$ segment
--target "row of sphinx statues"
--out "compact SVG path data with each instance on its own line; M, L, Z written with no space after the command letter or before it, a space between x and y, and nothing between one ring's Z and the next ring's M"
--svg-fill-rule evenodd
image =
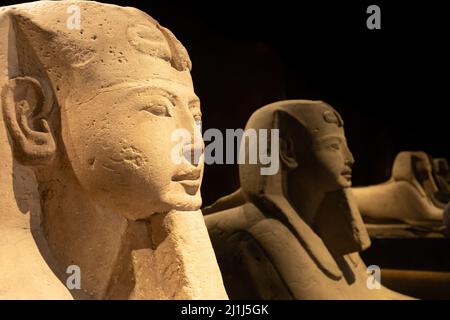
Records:
M267 124L276 123L281 135L280 159L283 163L283 171L277 176L267 177L256 174L256 169L247 164L240 165L239 169L241 188L235 192L218 200L213 204L203 209L206 222L228 292L233 297L243 299L266 299L381 298L402 298L388 290L368 290L366 286L367 270L358 253L371 245L366 229L372 237L394 237L409 238L419 235L448 236L448 209L444 210L449 202L448 163L444 158L433 159L424 152L400 152L393 163L391 179L381 184L365 187L350 188L351 165L354 160L347 146L339 114L326 103L319 101L291 100L277 102L257 110L248 121L247 128L266 128Z
M261 163L239 165L240 189L202 209L200 190L204 161L174 163L171 159L174 143L170 133L181 128L194 133L201 119L200 100L195 93L190 73L192 66L187 51L172 33L147 14L136 9L91 1L39 1L0 8L0 76L2 117L0 125L0 299L382 299L405 299L409 297L381 286L375 290L367 285L367 267L358 253L370 246L369 232L382 232L384 225L409 227L390 228L388 232L413 233L417 230L437 233L445 231L445 207L450 198L448 163L443 159L432 159L423 152L401 152L395 160L390 181L370 187L352 187L351 177L354 158L347 144L343 120L335 109L323 101L287 100L273 103L255 110L245 129L278 129L280 169L275 175L260 175ZM203 141L192 140L185 147L192 153L203 150ZM207 105L202 112L220 112Z

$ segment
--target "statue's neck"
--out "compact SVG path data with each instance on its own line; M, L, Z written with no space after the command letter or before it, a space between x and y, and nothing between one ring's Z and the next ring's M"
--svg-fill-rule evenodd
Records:
M305 179L293 179L289 177L287 172L283 172L282 178L282 186L283 194L289 203L298 214L304 222L311 226L314 224L315 217L324 198L326 193L322 191L310 184L305 183Z
M301 217L308 225L312 226L314 223L315 217L322 202L326 194L313 189L308 186L297 186L296 187L290 188L288 194L288 198L290 203L294 208L301 216Z

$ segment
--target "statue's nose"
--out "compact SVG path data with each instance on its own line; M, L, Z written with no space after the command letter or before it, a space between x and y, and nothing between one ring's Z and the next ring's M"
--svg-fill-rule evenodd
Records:
M203 142L197 141L193 143L189 143L183 146L183 155L186 160L193 165L197 166L199 163L204 150L203 143Z
M347 146L345 148L345 164L350 167L354 164L355 160L353 155Z

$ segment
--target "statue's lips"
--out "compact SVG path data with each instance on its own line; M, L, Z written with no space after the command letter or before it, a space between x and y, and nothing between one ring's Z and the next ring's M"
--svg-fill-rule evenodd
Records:
M348 180L351 180L352 176L352 170L350 169L346 169L340 174Z
M176 175L172 178L172 181L179 182L185 189L187 193L192 195L196 194L196 193L200 187L201 183L201 175L202 171L199 169L196 169L188 171L182 172Z
M201 170L199 169L192 169L194 170L189 170L183 171L175 175L172 179L174 181L194 180L199 180L201 176Z

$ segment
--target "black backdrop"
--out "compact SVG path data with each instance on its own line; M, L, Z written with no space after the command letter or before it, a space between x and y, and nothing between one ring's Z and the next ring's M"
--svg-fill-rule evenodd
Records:
M448 85L448 43L449 35L444 1L425 2L395 1L388 3L377 1L243 1L154 1L109 1L117 4L133 6L145 11L171 30L186 47L193 62L193 77L196 91L202 101L203 120L204 128L243 128L251 113L265 104L281 99L321 99L333 105L343 116L349 145L356 159L354 170L354 185L364 185L382 182L389 177L392 160L400 150L423 150L434 156L450 157L447 110L450 104L447 99ZM234 190L239 186L237 165L206 166L202 190L205 205ZM366 25L366 7L371 4L378 4L381 9L382 30L367 30Z

